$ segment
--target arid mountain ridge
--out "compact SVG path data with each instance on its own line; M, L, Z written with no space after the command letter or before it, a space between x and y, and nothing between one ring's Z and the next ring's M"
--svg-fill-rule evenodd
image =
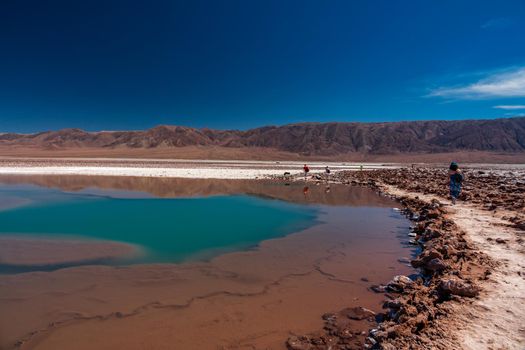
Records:
M163 125L142 131L111 131L89 132L78 129L67 129L30 134L0 133L0 147L19 147L52 150L84 148L100 148L109 149L122 148L137 149L178 148L187 146L237 148L265 148L304 155L331 156L350 153L383 154L410 153L428 153L466 151L481 151L511 153L525 152L525 117L486 120L434 121L417 121L381 123L304 123L279 126L269 126L252 129L246 131L202 129L188 127Z

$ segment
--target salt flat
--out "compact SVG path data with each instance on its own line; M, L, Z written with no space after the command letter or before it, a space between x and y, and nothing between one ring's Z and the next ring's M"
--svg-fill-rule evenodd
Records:
M303 173L303 162L291 161L282 162L276 161L250 161L234 160L230 161L198 160L135 159L79 158L1 158L0 162L0 174L23 175L79 175L122 176L161 177L227 179L248 179L263 178L283 175L286 171L292 175L299 175ZM346 170L369 169L398 167L394 164L367 163L317 162L307 163L313 173L324 172L325 166L329 166L333 171Z

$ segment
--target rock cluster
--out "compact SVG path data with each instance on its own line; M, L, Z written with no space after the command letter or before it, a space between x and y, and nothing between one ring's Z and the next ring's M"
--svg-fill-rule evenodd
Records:
M354 307L352 308L346 308L336 313L328 313L323 315L324 325L323 330L315 334L299 336L293 336L288 339L286 345L291 350L355 350L361 350L365 345L367 334L366 330L375 324L375 312L362 307Z
M525 172L521 171L462 169L464 179L463 188L459 199L490 211L510 211L512 215L502 217L512 223L513 227L525 232ZM384 169L371 171L345 172L336 174L338 180L342 182L368 186L377 189L382 184L392 185L407 191L435 195L445 198L449 197L447 168L418 167L416 168Z
M500 170L484 171L472 169L466 169L462 171L464 178L464 182L460 200L476 204L488 210L505 209L525 214L525 173L521 171L508 171ZM426 194L433 194L445 198L449 196L447 168L419 167L416 168L384 169L375 171L348 172L337 174L343 182L352 182L357 184L374 185L378 183L393 185L404 190Z
M450 346L437 343L441 328L440 321L450 312L447 302L461 298L478 296L480 289L476 282L481 279L486 279L490 272L491 263L487 257L473 250L469 243L465 240L464 236L451 221L446 218L446 211L439 202L426 203L418 199L404 197L399 199L405 208L404 212L414 223L412 230L415 235L414 239L422 248L421 253L409 263L414 267L420 269L421 273L414 281L405 277L397 276L384 287L389 298L383 305L385 312L377 316L382 319L377 327L371 330L366 344L367 348L388 349L444 349Z
M420 273L417 277L395 276L387 285L371 286L371 290L385 294L387 298L383 306L384 311L375 315L376 325L368 332L362 348L391 350L396 349L449 349L454 347L453 339L443 340L443 334L447 332L446 317L454 311L454 303L464 303L467 299L477 297L480 292L479 281L488 279L494 264L487 256L475 250L455 224L447 218L445 207L439 201L425 202L416 197L401 197L397 198L403 206L403 213L414 223L409 236L413 238L412 242L422 248L420 254L410 262L413 267L419 269ZM436 183L436 169L395 169L389 170L352 172L338 175L341 182L368 186L381 192L381 183L393 185L411 192L430 193L440 196L448 196L446 182ZM487 186L483 176L487 176L491 185L502 181L491 174L467 172L466 176L469 182L463 194L463 199L480 204L485 200L501 208L516 211L523 210L523 197L524 183L517 180L509 181L507 185L497 188L499 192L504 191L505 195L498 200L492 192L494 188ZM333 343L317 344L316 347L293 347L289 340L288 349L354 349L341 344L339 333L330 333ZM519 217L515 223L523 224ZM315 344L309 337L308 344ZM446 171L443 175L446 180Z

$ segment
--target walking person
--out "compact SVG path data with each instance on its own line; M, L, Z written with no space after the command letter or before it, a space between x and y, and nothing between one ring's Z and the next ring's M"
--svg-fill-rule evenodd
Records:
M449 184L450 194L452 202L454 205L461 192L461 189L463 180L463 176L460 171L457 163L453 161L450 165L448 174L449 176Z
M308 166L306 165L308 164L304 164L304 168L303 166L305 180L306 182L307 176L310 170Z
M330 179L330 174L331 172L328 166L325 167L326 181L328 182Z

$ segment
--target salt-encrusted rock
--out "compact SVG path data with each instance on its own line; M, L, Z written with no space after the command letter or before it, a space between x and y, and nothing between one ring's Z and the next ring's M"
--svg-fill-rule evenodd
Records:
M424 265L425 269L435 272L439 272L444 270L448 268L448 265L442 260L438 258L434 258Z
M395 310L399 310L404 304L401 300L397 299L393 299L395 300L388 300L384 302L383 307L384 308L386 309L387 308Z
M377 293L385 293L387 291L387 287L383 285L373 285L369 288L373 291Z
M440 292L446 295L451 295L449 294L467 297L474 297L478 295L480 290L477 286L467 282L458 279L454 279L446 279L442 280L439 286Z
M421 267L425 265L431 260L436 258L441 259L443 258L442 254L440 253L435 249L430 249L423 251L418 258L411 261L411 265L415 268L417 268Z
M397 275L387 284L386 289L389 291L399 293L403 292L407 287L413 283L413 281L409 278L405 276L401 275Z
M392 282L400 284L405 285L405 286L413 283L413 282L409 277L402 275L397 275L393 278Z

